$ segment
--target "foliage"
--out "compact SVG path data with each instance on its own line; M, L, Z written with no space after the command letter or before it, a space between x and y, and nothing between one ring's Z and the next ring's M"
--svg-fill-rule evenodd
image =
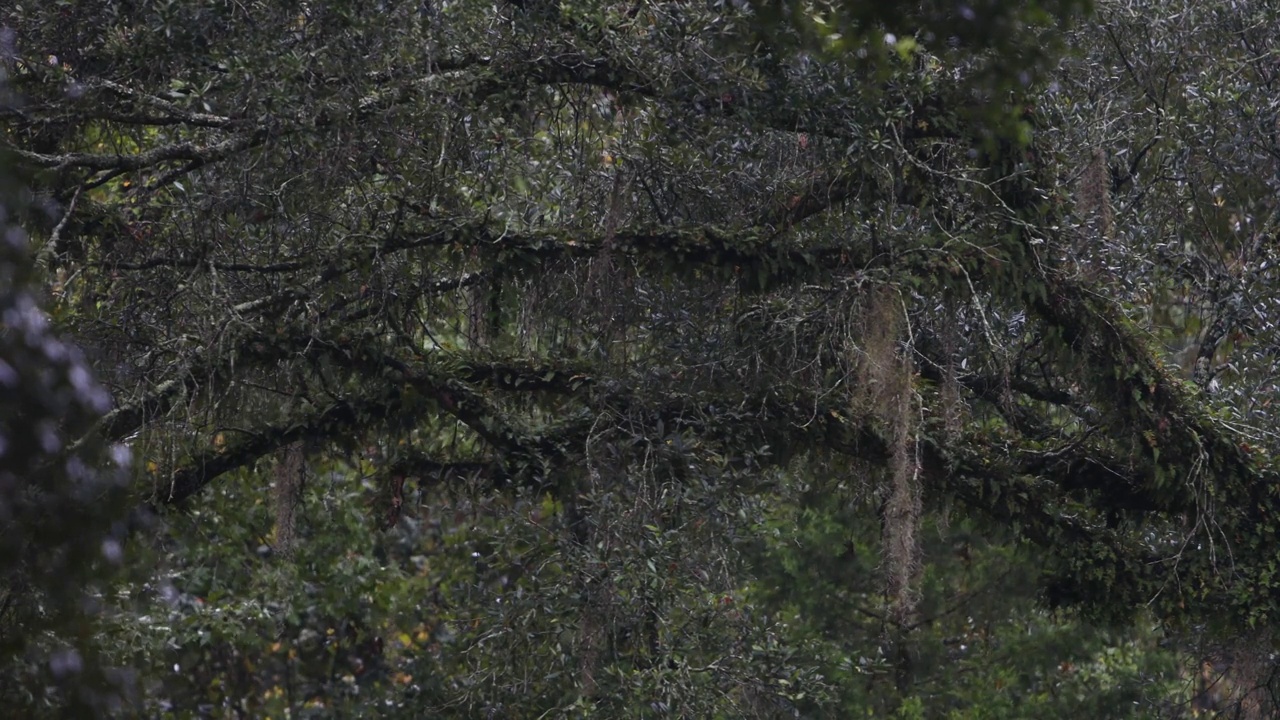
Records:
M1062 51L1063 30L1091 14L1094 4L1089 0L1049 0L1045 2L950 2L888 3L859 0L825 0L818 2L784 3L756 0L750 4L755 12L755 26L763 37L776 42L790 39L816 51L859 61L872 68L896 56L909 57L919 51L950 61L972 64L975 58L980 60L982 89L995 92L1032 85L1037 74L1052 68Z
M0 699L11 712L30 717L53 711L84 715L120 707L128 690L129 676L104 664L94 637L109 577L123 560L123 525L127 500L122 475L129 462L129 451L118 445L108 449L86 434L110 405L109 395L95 381L84 357L53 330L40 309L29 238L14 221L26 197L5 156L0 158L0 582Z
M180 2L14 5L0 14L19 41L4 63L24 104L3 111L4 144L45 203L24 213L54 327L76 339L113 398L113 407L55 407L77 449L122 442L134 454L134 501L161 509L161 527L135 529L139 575L122 578L97 624L115 661L146 679L131 712L160 717L396 716L815 717L1175 717L1227 707L1266 717L1276 598L1277 499L1272 266L1277 190L1272 48L1280 21L1264 2L1012 3L398 2ZM91 555L114 516L69 508Z

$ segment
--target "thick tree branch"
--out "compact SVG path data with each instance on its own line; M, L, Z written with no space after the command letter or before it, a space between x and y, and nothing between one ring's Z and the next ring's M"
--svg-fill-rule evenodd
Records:
M243 438L229 444L225 447L204 452L163 478L156 478L154 500L161 504L179 504L192 497L222 474L248 465L296 440L333 437L349 431L370 417L387 417L393 415L401 406L399 394L390 394L380 399L338 401L319 411L296 419L288 423L255 430Z
M1188 589L1200 584L1169 582L1171 571L1180 570L1182 575L1192 576L1193 562L1178 555L1178 544L1166 541L1163 552L1129 534L1085 521L1058 492L1057 485L1047 479L1022 475L996 458L970 452L963 441L944 448L926 437L922 443L927 474L937 494L956 497L973 511L1010 527L1019 535L1049 550L1053 561L1045 573L1047 599L1051 604L1080 607L1090 614L1109 621L1127 620L1132 613L1157 601L1162 615L1176 615Z

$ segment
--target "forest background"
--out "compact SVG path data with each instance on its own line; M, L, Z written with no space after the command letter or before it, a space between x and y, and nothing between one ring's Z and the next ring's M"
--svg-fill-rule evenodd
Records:
M283 718L288 717L1091 718L1276 717L1280 496L1275 248L1280 211L1280 11L1264 0L1077 0L887 3L829 0L781 4L695 0L444 2L137 0L21 2L0 13L0 698L19 717Z

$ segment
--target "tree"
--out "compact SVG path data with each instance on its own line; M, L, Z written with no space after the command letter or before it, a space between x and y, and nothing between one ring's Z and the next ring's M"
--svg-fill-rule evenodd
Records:
M795 563L783 549L741 539L798 510L805 485L846 493L856 513L828 505L808 516L841 522L876 558L877 607L891 712L908 713L918 684L928 579L954 577L921 536L947 510L998 542L1034 545L1041 599L1084 620L1126 624L1154 617L1172 631L1209 623L1223 636L1270 625L1276 607L1273 436L1263 409L1272 395L1268 298L1274 109L1262 104L1271 69L1252 48L1267 47L1277 24L1259 3L1199 3L1157 23L1166 7L1100 4L1098 20L1071 31L1054 23L1082 6L990 3L990 29L1028 21L1085 49L1040 81L993 71L1046 45L1039 34L962 33L956 49L930 36L951 21L928 3L920 14L860 15L857 2L812 9L803 23L770 27L748 8L697 3L425 4L327 3L208 6L197 3L6 11L21 42L8 67L27 104L5 113L6 143L60 212L38 222L56 321L79 340L116 400L96 435L132 445L151 505L185 508L168 514L179 586L165 591L196 637L217 647L163 691L248 711L337 700L345 676L413 687L438 712L682 712L697 716L785 715L824 682L795 657L808 631L764 616L772 590L743 581L747 555ZM1188 49L1212 59L1194 96L1173 97ZM269 673L227 639L248 629L282 658ZM312 617L243 596L296 597L326 597ZM434 598L406 608L369 589L389 582ZM216 590L246 625L229 627L200 609ZM377 498L373 517L395 531L378 536L352 512L362 494ZM339 562L355 596L326 593L324 562ZM298 697L277 697L297 662L312 668ZM479 648L503 646L477 668L450 644ZM752 45L764 28L811 42ZM840 53L860 48L872 48L876 72ZM253 568L245 583L213 575L223 567ZM386 661L397 652L421 664L411 673ZM1189 347L1185 372L1163 344ZM409 637L393 654L380 627Z
M0 578L0 700L15 713L31 714L53 707L70 714L100 713L120 707L130 689L127 675L105 663L94 636L106 581L124 560L124 524L128 498L123 481L130 455L123 446L104 447L89 433L93 422L109 409L110 397L95 381L81 353L52 330L38 303L39 292L32 278L32 255L28 237L14 220L23 201L20 185L0 156L0 198L0 392Z

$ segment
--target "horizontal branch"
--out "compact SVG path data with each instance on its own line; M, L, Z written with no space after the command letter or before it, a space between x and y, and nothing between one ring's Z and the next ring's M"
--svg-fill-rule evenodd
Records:
M96 171L119 170L136 170L150 167L164 162L183 161L206 164L217 161L262 144L270 137L269 133L257 131L239 135L210 145L202 146L192 142L180 142L133 154L102 154L84 153L46 154L13 148L9 149L15 156L35 166L60 170L72 168L82 168Z
M386 417L394 415L400 407L400 399L397 393L379 399L343 400L332 404L320 411L294 419L290 422L258 429L224 447L206 451L171 473L164 479L156 478L154 500L161 504L176 504L184 502L202 490L213 480L225 473L251 464L295 440L335 437L352 429L369 417Z
M572 364L547 366L529 361L491 362L424 358L428 362L405 362L347 342L337 343L304 333L284 338L255 335L244 339L236 361L242 368L292 358L325 359L331 363L365 373L367 386L379 377L392 383L370 397L343 400L318 413L251 430L223 447L204 454L153 482L163 490L156 496L161 504L182 503L222 474L247 465L297 439L331 439L358 434L385 418L411 412L400 399L401 388L411 387L443 411L459 419L496 450L501 467L517 463L521 468L504 471L503 477L520 477L522 482L541 483L546 473L539 471L562 456L562 444L552 435L534 436L522 430L465 381L469 380L507 390L573 392L591 382Z
M468 479L481 478L487 480L491 486L503 485L508 478L501 463L479 460L460 461L444 460L418 452L411 451L403 454L384 468L387 474L430 480L434 484L443 484L455 478L464 478Z
M90 87L107 91L135 102L161 110L160 123L147 123L139 116L107 117L107 119L135 124L154 124L165 125L182 123L198 127L229 128L246 122L228 117L213 114L190 111L162 98L105 78L99 78L90 83Z
M159 268L185 268L208 267L221 272L241 272L265 274L273 274L295 272L313 266L314 262L296 261L262 264L226 262L197 257L176 258L164 256L157 256L136 262L100 261L94 264L100 267L107 267L113 270L142 271Z

